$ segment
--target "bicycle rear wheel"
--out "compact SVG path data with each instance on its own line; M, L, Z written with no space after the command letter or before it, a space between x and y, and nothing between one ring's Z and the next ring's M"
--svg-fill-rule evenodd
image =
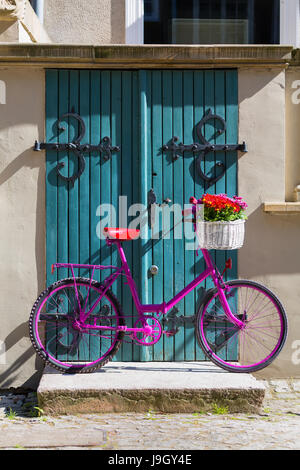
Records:
M262 369L271 364L281 351L285 342L287 334L287 320L285 312L280 302L274 294L265 287L254 282L238 280L225 283L225 294L233 314L244 323L243 328L238 328L228 320L220 302L217 289L213 290L208 298L200 308L197 315L196 328L196 333L199 344L209 359L217 365L230 372L244 372L251 373Z
M80 308L87 312L93 305L103 291L103 286L95 281L91 283L90 279L76 278L78 297L76 294L74 278L59 281L53 284L39 296L32 309L29 322L30 338L35 349L41 358L53 367L63 372L72 373L83 373L92 372L106 364L117 352L121 345L124 333L116 330L107 330L87 329L87 325L95 327L99 326L116 327L125 324L119 303L111 291L107 291L83 325L79 324L79 314Z

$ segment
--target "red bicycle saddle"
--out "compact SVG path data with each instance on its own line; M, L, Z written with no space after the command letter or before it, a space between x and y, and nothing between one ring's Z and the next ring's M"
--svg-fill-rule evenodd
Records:
M135 239L139 238L140 230L135 229L117 228L113 228L108 227L104 228L104 234L110 238L110 239L114 239L126 241L137 240Z

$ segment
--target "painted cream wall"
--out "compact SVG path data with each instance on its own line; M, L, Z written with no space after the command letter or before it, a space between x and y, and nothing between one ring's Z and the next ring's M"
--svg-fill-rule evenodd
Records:
M296 186L300 185L300 131L299 133L300 125L300 67L292 67L287 70L286 77L286 197L288 201L293 201L294 197L294 190Z
M62 1L52 0L45 0L44 21L44 26L47 32L54 43L75 44L91 44L95 45L104 44L125 44L125 0L66 0Z
M0 389L23 386L33 388L37 385L41 372L41 365L30 343L28 332L28 320L33 301L44 286L45 255L44 251L45 229L45 174L44 153L37 153L32 150L35 139L44 139L45 105L44 70L14 69L2 69L0 71L0 215L1 224L0 251L0 283L1 287L0 306L1 323L0 334ZM6 352L2 349L4 341Z
M260 377L300 377L300 254L299 250L300 230L300 216L280 216L264 213L262 204L267 201L284 202L286 194L286 159L295 161L295 151L292 155L286 143L285 107L286 99L286 86L285 71L262 69L240 69L239 74L239 140L247 142L249 153L240 157L238 174L239 182L239 192L249 203L249 217L246 227L246 238L244 247L239 251L239 277L256 280L266 285L277 294L284 304L289 319L289 333L286 345L281 353L272 365L257 374ZM294 126L294 133L289 137L296 144L299 140L300 121L298 116L298 127ZM289 103L287 109L290 114ZM287 87L290 81L288 77Z

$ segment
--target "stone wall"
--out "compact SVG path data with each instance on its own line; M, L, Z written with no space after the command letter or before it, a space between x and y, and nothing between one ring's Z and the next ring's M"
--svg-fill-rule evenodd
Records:
M125 44L125 0L66 0L62 1L52 0L45 0L44 21L44 25L47 32L54 43L75 44L91 44L95 45L102 44Z

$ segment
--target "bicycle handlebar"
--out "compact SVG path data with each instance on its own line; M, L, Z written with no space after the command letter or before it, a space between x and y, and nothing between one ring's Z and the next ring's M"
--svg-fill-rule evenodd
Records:
M189 198L191 199L189 200L190 204L197 205L198 202L197 199L193 196Z

